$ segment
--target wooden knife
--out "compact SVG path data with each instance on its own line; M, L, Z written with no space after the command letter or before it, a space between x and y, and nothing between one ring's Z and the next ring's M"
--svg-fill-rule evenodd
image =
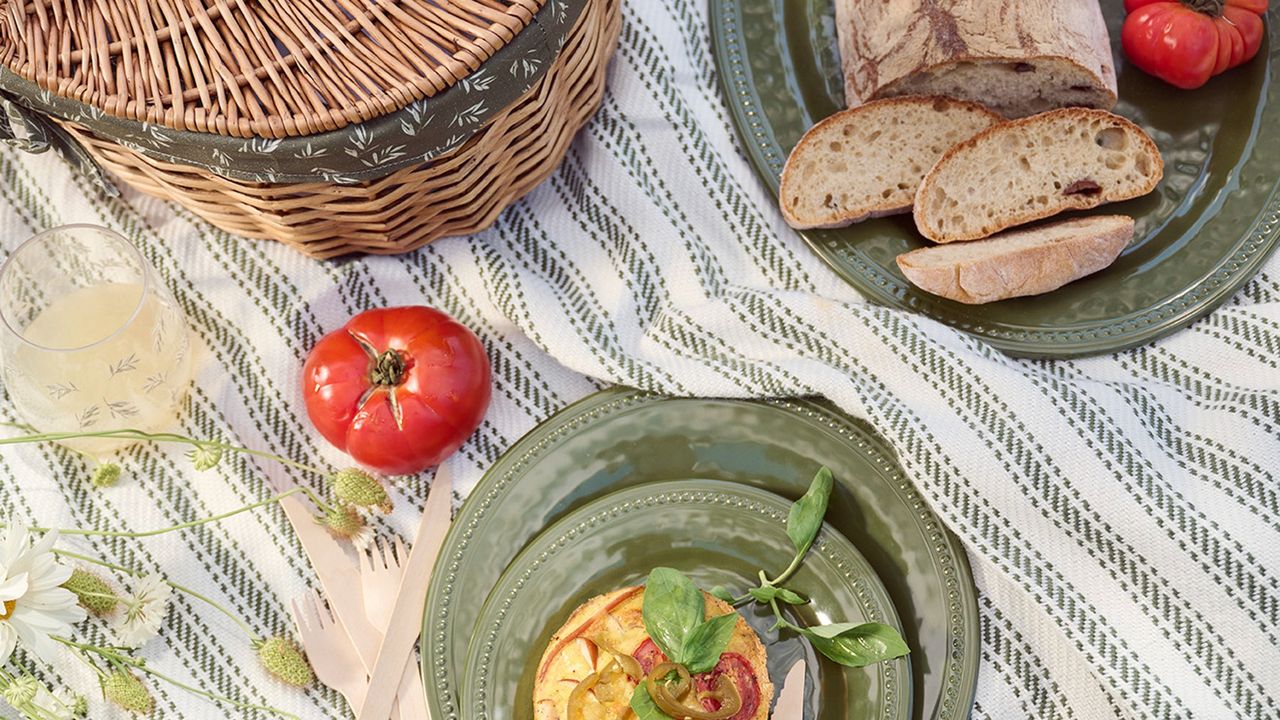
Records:
M432 483L417 535L406 562L398 596L372 672L367 695L356 715L357 720L388 720L393 705L403 669L421 633L423 609L434 565L450 525L452 508L452 479L445 466L440 466Z
M280 500L280 504L291 524L314 570L331 609L344 625L366 671L373 666L378 654L378 632L368 621L358 583L351 580L357 570L344 549L315 519L313 510L295 495Z
M802 658L794 664L789 671L780 690L770 720L803 720L805 683L806 677L806 663Z

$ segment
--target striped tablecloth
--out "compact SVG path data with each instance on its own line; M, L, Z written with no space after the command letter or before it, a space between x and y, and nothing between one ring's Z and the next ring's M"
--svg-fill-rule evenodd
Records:
M410 256L315 263L274 244L244 241L212 229L181 209L128 193L120 200L103 200L55 158L0 151L0 241L6 251L34 232L63 222L97 222L136 241L182 303L200 347L198 376L181 426L188 435L219 436L300 459L342 466L301 415L298 369L310 345L355 312L376 306L427 302L473 327L487 344L495 369L495 405L480 431L452 462L463 495L506 447L559 408L612 382L681 395L733 396L824 395L874 425L896 449L908 473L969 550L980 591L983 645L976 718L1280 718L1280 264L1274 261L1225 308L1164 342L1120 355L1067 362L1014 361L932 321L861 303L785 226L743 157L716 86L703 0L647 0L626 4L623 36L603 105L553 178L476 237L443 241ZM103 491L89 487L83 461L50 447L21 447L0 451L0 502L16 516L49 526L149 529L223 511L263 498L283 468L238 459L197 475L179 452L141 446L126 455L124 483ZM311 584L311 574L279 511L261 511L209 527L144 541L109 540L70 543L107 560L166 575L232 607L260 635L287 630L287 601ZM234 623L179 593L160 637L141 651L154 667L192 685L289 710L307 719L348 716L337 694L322 688L299 693L268 680ZM159 718L239 716L164 685L154 685ZM408 532L425 494L420 482L410 481L383 532ZM97 689L83 667L69 658L42 672L94 699ZM91 718L114 713L95 699Z

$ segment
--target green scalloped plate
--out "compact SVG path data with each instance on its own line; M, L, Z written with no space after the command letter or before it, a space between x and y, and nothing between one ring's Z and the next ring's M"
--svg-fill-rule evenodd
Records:
M468 653L464 686L472 720L533 720L532 692L537 667L552 635L578 606L592 597L643 582L651 568L665 566L682 570L702 589L723 585L739 593L754 585L757 571L781 572L794 553L785 529L790 502L772 493L736 483L707 479L644 484L612 493L564 517L538 536L505 571L484 606ZM816 656L809 645L790 632L770 632L774 617L768 609L750 605L741 612L766 645L769 674L777 688L796 659L805 659L808 672L804 715L812 720L907 720L910 716L911 663L904 657L863 669L844 668ZM847 540L827 524L789 586L810 595L812 605L790 609L790 621L811 626L826 621L881 622L902 630L888 593L868 563Z
M864 222L846 229L800 233L815 252L845 280L876 302L918 312L968 332L1011 354L1038 357L1068 357L1115 351L1145 343L1189 325L1226 300L1255 274L1280 241L1280 87L1271 77L1280 65L1280 47L1268 41L1257 59L1193 92L1176 90L1121 61L1118 67L1120 103L1116 111L1143 125L1158 143L1166 160L1166 177L1156 192L1142 199L1106 206L1104 211L1133 215L1138 223L1135 243L1107 270L1048 294L978 306L955 303L917 290L904 279L893 260L898 254L925 245L907 215ZM715 54L730 111L751 162L775 196L785 158L807 127L843 107L840 62L836 48L833 0L709 0ZM1119 29L1125 14L1120 0L1107 0L1103 5L1119 60ZM1280 8L1269 14L1268 27L1277 26Z
M825 403L814 401L752 401L666 398L621 388L596 394L566 408L531 431L500 458L471 493L455 519L436 566L424 613L422 667L433 719L472 718L460 705L467 652L484 604L508 566L524 548L551 525L593 501L631 487L692 478L728 481L765 490L792 501L801 496L822 464L830 467L837 480L826 520L866 558L890 595L910 647L912 718L940 720L965 720L970 714L978 670L980 646L976 594L964 550L903 475L891 451L869 428Z

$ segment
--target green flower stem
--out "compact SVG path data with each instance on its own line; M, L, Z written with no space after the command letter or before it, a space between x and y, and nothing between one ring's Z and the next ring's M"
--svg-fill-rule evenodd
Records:
M203 602L217 610L237 624L253 643L262 640L246 622L222 604L193 589L166 579L165 583L173 589ZM89 556L74 552L56 548L52 551L57 555L75 559L93 564L134 577L143 577L143 573L130 568Z
M83 432L36 433L16 437L0 438L0 445L42 442L55 442L85 438L107 438L188 444L197 447L213 447L224 451L249 455L275 461L288 466L326 477L330 473L314 466L292 460L267 452L221 442L200 440L173 433L153 433L135 429L120 429L111 431ZM25 429L30 427L4 422L3 425Z
M265 506L277 503L291 495L304 494L323 512L328 511L332 507L323 501L308 488L298 486L275 496L217 515L164 528L138 532L72 528L53 528L33 527L32 530L38 532L47 532L55 530L62 535L96 537L118 537L133 538L150 537L217 522ZM0 527L6 526L0 522Z
M103 670L83 652L72 652L72 656L76 658L86 665L90 669L91 669L100 681L106 677L107 673Z
M141 661L112 649L76 642L68 639L54 636L55 641L84 653L96 654L111 662L129 667L191 693L218 703L226 704L239 709L260 711L295 720L301 720L298 716L275 707L250 703L219 695L185 684L148 667Z

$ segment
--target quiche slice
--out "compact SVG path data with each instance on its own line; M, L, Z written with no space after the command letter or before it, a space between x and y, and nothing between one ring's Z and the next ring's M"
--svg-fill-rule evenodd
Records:
M642 615L644 587L629 587L592 598L576 609L565 623L553 636L539 663L533 693L535 720L570 720L568 710L570 696L591 674L597 674L597 681L580 696L581 720L622 720L633 717L629 703L638 682L627 674L616 655L623 654L633 658L645 674L667 659L646 633ZM767 720L774 689L767 673L765 650L755 631L740 617L730 641L717 666L709 672L693 676L695 688L711 688L726 674L736 688L741 702L740 710L729 720ZM707 618L734 612L730 605L703 592Z

